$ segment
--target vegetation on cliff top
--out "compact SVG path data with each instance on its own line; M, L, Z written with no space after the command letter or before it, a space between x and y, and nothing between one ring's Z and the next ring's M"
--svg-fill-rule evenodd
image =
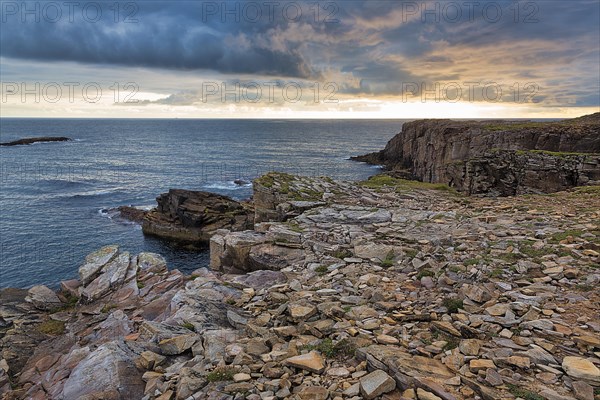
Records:
M395 178L385 174L381 174L369 178L368 180L360 182L360 185L372 189L379 190L387 187L395 189L397 191L408 191L421 189L430 190L434 190L455 192L455 190L447 185L439 183L438 184Z

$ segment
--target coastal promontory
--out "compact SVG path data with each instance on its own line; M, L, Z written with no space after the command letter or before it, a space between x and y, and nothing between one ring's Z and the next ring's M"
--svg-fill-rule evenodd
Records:
M401 132L389 141L382 151L352 158L356 160L384 166L396 176L413 178L425 182L446 184L466 194L475 194L509 196L528 193L549 193L585 185L596 185L600 183L600 113L563 121L545 122L493 120L479 121L432 120L420 120L404 124Z

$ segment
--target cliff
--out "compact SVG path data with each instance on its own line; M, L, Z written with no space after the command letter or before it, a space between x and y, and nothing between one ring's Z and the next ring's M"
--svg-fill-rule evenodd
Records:
M490 121L422 120L404 124L402 132L391 139L382 151L352 158L353 160L383 165L389 170L427 182L447 184L467 194L513 195L525 193L554 192L581 185L596 184L600 179L600 112L584 117L557 122Z

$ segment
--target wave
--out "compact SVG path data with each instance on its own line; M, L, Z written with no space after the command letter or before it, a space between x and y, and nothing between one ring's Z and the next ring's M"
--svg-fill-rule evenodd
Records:
M202 188L206 189L229 190L239 190L246 189L252 187L252 182L246 181L243 183L237 183L233 181L228 181L226 182L215 182L203 185L202 184Z

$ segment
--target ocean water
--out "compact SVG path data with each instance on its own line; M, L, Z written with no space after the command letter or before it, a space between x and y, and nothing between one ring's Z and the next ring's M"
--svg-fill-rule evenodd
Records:
M4 142L26 137L45 136L65 136L75 139L70 142L40 143L27 146L0 147L0 287L29 287L36 284L47 284L55 288L59 281L73 278L86 255L104 245L119 244L122 250L131 252L150 251L164 255L170 267L189 273L199 267L208 266L208 252L190 252L174 247L156 238L144 237L138 225L120 220L106 210L123 205L154 207L156 196L173 188L210 191L241 199L251 197L251 185L238 186L232 182L238 178L248 181L269 171L281 171L311 176L327 175L337 179L354 180L364 179L379 172L376 167L350 161L348 157L382 149L388 140L401 130L402 120L199 120L177 119L169 120L109 119L23 119L1 118L0 123L0 141Z

